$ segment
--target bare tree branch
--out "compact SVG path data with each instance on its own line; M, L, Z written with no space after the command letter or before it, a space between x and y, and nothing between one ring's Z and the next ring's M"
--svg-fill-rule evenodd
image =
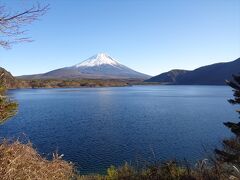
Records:
M21 12L16 12L12 13L7 10L5 6L1 5L0 6L0 47L7 48L11 48L12 44L23 42L32 42L31 38L25 37L24 36L27 30L23 30L23 27L39 19L39 17L44 15L49 9L49 5L43 6L39 4L35 5L37 6L33 6Z

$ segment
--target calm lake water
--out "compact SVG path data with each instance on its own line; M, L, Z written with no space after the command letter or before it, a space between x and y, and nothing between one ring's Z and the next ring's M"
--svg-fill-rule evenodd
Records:
M223 126L222 122L233 120L237 121L238 116L235 112L236 107L229 104L226 100L232 97L232 92L230 88L226 86L134 86L132 87L96 88L66 89L44 89L12 90L8 92L13 98L19 102L19 111L17 115L4 124L0 126L0 137L7 137L12 138L23 137L30 140L40 153L46 156L51 156L53 152L58 151L67 160L74 162L82 173L97 172L102 172L111 165L118 165L122 164L126 161L131 162L156 160L176 158L181 159L186 158L192 161L202 158L206 156L203 146L213 148L219 145L222 138L230 136L232 134Z

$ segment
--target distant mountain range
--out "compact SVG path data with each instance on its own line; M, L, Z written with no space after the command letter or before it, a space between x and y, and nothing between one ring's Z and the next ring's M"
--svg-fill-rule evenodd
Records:
M239 74L240 72L240 58L239 58L235 60L235 61L222 63L218 63L201 67L191 71L183 70L172 70L168 72L155 76L145 81L148 82L158 82L162 84L167 84L188 85L223 85L225 84L225 80L227 80L231 79L233 74Z
M100 53L80 63L73 66L63 68L51 71L43 74L31 75L26 75L18 77L18 78L25 79L77 79L75 78L82 79L140 79L144 80L150 78L150 76L136 71L129 68L121 64L108 55L104 53Z
M28 80L41 80L56 79L58 84L62 80L69 80L73 79L77 80L86 79L106 80L111 79L122 80L127 81L132 80L136 80L140 81L145 80L145 82L156 82L161 84L184 85L224 85L226 80L231 79L233 74L240 74L240 58L236 59L235 61L222 63L218 63L201 67L191 71L178 69L172 70L150 78L150 76L133 70L121 64L106 54L100 53L76 65L55 70L42 74L21 76L16 79L7 71L0 67L0 75L4 73L4 80L8 88L9 87L27 87L32 86ZM75 82L74 87L76 84L81 82ZM23 79L28 81L22 81ZM47 82L43 81L45 84ZM67 85L63 87L67 87Z

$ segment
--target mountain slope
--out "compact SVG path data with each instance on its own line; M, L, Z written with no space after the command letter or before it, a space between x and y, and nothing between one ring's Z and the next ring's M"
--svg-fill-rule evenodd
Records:
M65 79L81 78L84 79L148 79L150 76L140 73L129 68L121 64L106 54L102 53L100 53L84 61L83 62L70 67L67 67L55 70L42 74L37 75L23 76L19 78L34 79L60 79L58 78Z
M159 75L153 77L145 81L148 82L161 82L163 84L172 84L176 83L177 79L178 76L179 78L179 76L188 72L190 72L186 70L174 69L176 70L172 70L165 73L163 73Z
M0 86L2 86L2 85L6 87L7 88L12 88L16 87L18 83L16 79L12 76L12 74L3 68L0 67L0 79L1 77L0 84L1 82Z
M239 58L235 60L235 61L223 63L218 63L201 67L196 69L192 71L183 71L180 73L176 74L175 79L175 81L169 80L169 82L166 82L165 79L158 77L164 77L164 73L157 76L151 78L151 79L147 80L147 82L157 82L170 84L189 85L223 85L225 84L225 80L230 79L232 78L232 74L236 74L240 73L240 58Z

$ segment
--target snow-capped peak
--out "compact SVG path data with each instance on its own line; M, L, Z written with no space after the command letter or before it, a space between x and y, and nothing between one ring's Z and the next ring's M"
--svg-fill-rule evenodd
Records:
M100 53L96 55L91 57L88 59L74 66L78 68L79 67L90 67L104 65L111 65L113 66L120 65L119 63L108 55L104 53Z

